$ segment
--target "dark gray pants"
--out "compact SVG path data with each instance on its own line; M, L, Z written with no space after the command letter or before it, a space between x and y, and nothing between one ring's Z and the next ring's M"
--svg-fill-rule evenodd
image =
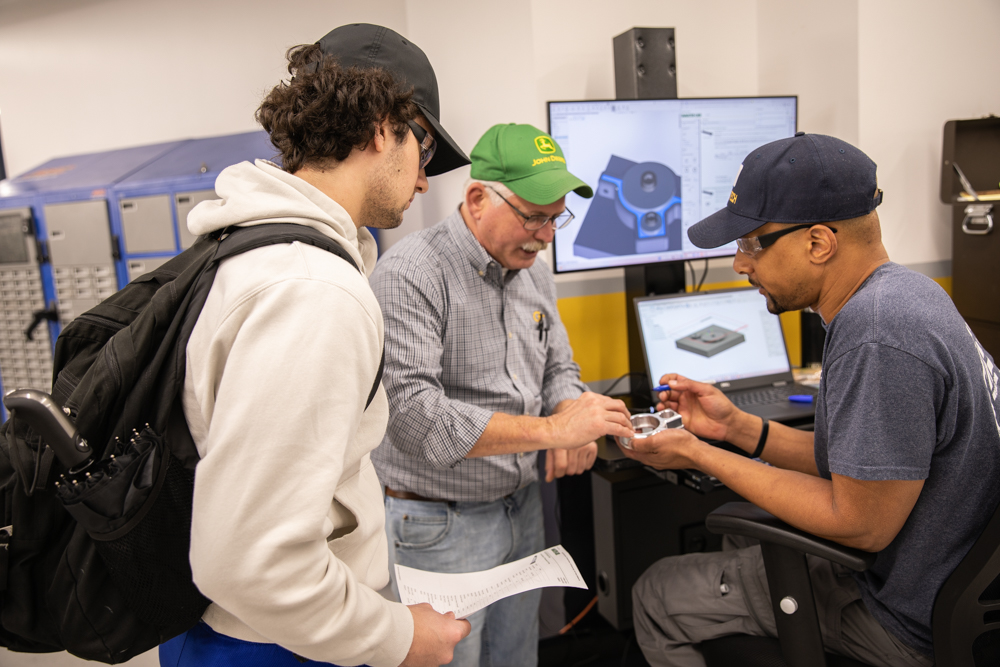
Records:
M633 589L633 618L637 640L648 662L655 667L705 667L705 662L696 643L726 635L741 634L777 637L777 632L760 547L727 536L726 551L663 558L653 565L639 579ZM931 659L903 644L880 626L863 605L857 585L847 569L822 559L809 556L808 561L819 621L826 649L880 667L932 667Z

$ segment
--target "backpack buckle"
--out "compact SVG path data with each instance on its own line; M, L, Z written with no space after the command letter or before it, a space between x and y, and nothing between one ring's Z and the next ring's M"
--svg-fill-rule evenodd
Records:
M4 551L8 550L9 544L12 537L13 529L13 525L7 525L9 526L0 527L0 546Z

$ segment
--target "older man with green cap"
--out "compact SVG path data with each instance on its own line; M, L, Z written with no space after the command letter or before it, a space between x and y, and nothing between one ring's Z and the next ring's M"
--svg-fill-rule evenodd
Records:
M597 439L602 435L631 435L628 409L619 401L586 391L557 310L555 285L549 268L535 257L574 216L564 204L569 191L591 198L593 190L568 171L563 153L551 136L529 125L494 125L471 152L472 168L461 205L439 224L403 238L379 262L370 280L385 317L385 384L391 406L387 435L372 457L386 493L386 525L391 559L399 564L437 572L475 572L522 558L545 548L536 451L546 449L546 479L583 472L594 463ZM502 600L471 616L472 633L456 646L454 665L528 666L537 664L539 590Z

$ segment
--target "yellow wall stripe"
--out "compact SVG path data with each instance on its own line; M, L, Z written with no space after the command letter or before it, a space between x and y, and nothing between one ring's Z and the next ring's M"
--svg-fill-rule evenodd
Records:
M581 366L581 381L590 382L616 378L628 372L628 352L625 292L563 298L557 301L560 316L567 330L576 362Z

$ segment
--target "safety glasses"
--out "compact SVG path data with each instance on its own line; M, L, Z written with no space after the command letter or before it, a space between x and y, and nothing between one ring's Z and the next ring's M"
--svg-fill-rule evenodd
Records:
M433 157L436 149L436 141L430 133L413 120L407 122L420 146L420 151L419 168L424 169Z
M740 237L736 242L738 247L741 252L749 257L754 258L766 248L772 245L781 237L802 229L807 229L817 225L814 224L799 224L783 229L774 232L753 237ZM827 225L823 225L830 229L832 232L837 233L836 229Z

